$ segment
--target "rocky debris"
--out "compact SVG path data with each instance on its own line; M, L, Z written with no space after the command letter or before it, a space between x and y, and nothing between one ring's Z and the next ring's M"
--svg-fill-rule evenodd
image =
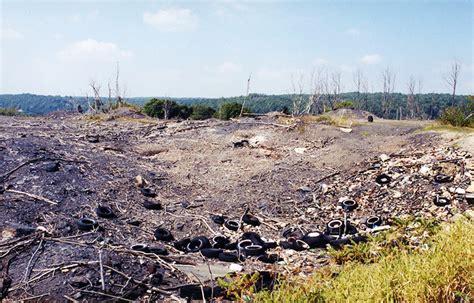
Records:
M412 215L447 220L469 209L469 190L474 173L468 164L471 155L460 150L432 144L437 137L425 134L412 134L412 128L373 126L355 126L350 136L341 133L338 128L315 125L300 133L271 125L213 121L143 125L135 123L41 120L18 123L8 120L0 125L0 146L4 147L0 159L0 186L6 190L0 195L0 226L7 236L0 243L0 256L12 257L9 275L11 282L4 291L7 299L48 293L49 300L64 300L65 296L78 300L96 300L117 299L161 301L172 295L201 298L201 286L197 295L196 286L205 281L205 295L213 289L211 280L230 272L264 272L270 270L285 274L309 275L327 262L327 245L338 248L365 240L367 234L389 229L393 219ZM152 157L137 152L136 145L157 143L164 151ZM12 232L12 222L31 227L33 232L26 234ZM57 171L49 172L42 168L46 162L60 164ZM229 138L240 138L237 142L248 141L248 145L232 148ZM445 197L449 203L440 207L434 204L436 197ZM373 144L361 131L373 132L378 144ZM103 146L120 146L120 152ZM29 288L28 294L23 291L26 284ZM435 178L442 174L450 178ZM32 194L27 196L12 191ZM19 138L19 133L29 133Z

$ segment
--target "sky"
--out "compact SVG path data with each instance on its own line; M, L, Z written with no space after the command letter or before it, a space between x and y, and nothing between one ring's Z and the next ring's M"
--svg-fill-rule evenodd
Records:
M359 69L368 80L370 91L382 91L382 72L388 68L396 75L395 91L406 93L408 80L413 76L421 86L415 90L425 93L451 91L444 79L454 61L461 65L458 88L460 94L474 94L473 35L473 1L198 1L20 1L0 0L1 31L0 36L0 93L30 93L73 96L92 94L89 84L93 81L101 86L101 94L106 96L108 82L113 86L118 61L120 69L120 86L127 96L214 97L245 95L247 87L247 80L251 74L250 93L286 94L294 91L292 83L302 84L304 91L309 92L312 86L311 75L320 70L323 75L341 73L342 91L355 91L354 75Z

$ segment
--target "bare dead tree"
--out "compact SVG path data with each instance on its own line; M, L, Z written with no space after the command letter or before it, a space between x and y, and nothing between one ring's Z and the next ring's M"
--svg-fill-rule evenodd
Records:
M416 113L415 96L416 81L413 75L411 75L407 84L408 89L407 102L407 109L409 113L409 118L412 119L414 118Z
M364 79L364 75L361 69L359 67L354 73L353 75L353 79L354 85L356 89L356 104L360 107L359 105L361 100L361 89L363 85Z
M305 75L301 74L298 79L298 81L296 84L293 75L291 76L292 86L293 91L291 96L293 105L292 114L294 116L298 116L304 113L304 76Z
M92 80L91 80L89 84L93 91L94 97L94 110L96 113L103 110L103 105L100 96L100 91L101 87L96 81Z
M341 79L341 75L342 75L341 71L337 70L335 71L333 71L331 75L331 92L332 90L333 98L332 109L334 109L334 104L340 101L340 94L342 90Z
M171 103L167 98L164 102L163 107L164 115L164 119L166 120L170 117Z
M369 83L368 78L364 76L361 84L363 95L363 99L365 106L365 110L370 111L369 104L368 105L369 87Z
M393 94L395 86L395 81L396 77L394 73L392 73L388 67L383 71L382 76L383 82L382 105L382 109L383 117L386 118L389 116L391 109L393 105Z
M455 99L456 89L458 82L461 66L457 61L454 61L451 65L450 71L443 77L445 81L452 91L451 107L455 105Z
M107 84L108 88L108 104L109 110L112 106L112 91L110 82L109 80Z
M311 74L310 89L310 95L306 104L304 112L306 114L311 114L315 113L320 114L324 112L324 107L322 103L322 100L324 88L324 79L322 76L322 71L321 67L317 67Z
M249 92L251 77L251 72L248 78L247 85L246 97L244 99L241 109L239 117L240 118L242 117L243 113L246 100L249 98Z
M119 76L120 72L119 71L119 62L117 62L117 65L115 79L115 85L116 103L117 107L123 106L124 98L125 90L122 96L120 95Z

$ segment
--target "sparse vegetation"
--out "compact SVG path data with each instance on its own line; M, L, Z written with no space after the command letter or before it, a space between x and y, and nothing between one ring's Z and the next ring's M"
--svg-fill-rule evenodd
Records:
M355 245L340 252L332 252L333 260L344 265L333 265L320 269L308 281L295 278L284 280L272 290L249 294L254 302L388 302L396 301L407 302L458 302L462 300L468 301L474 299L474 237L471 231L474 227L473 219L463 218L453 223L448 223L441 225L429 220L402 220L395 223L395 230L374 238L368 243ZM238 293L234 288L232 293Z
M474 126L474 117L471 112L467 114L467 109L457 106L459 107L448 107L443 113L440 118L440 120L443 124L447 124L449 125L463 127L470 126Z
M192 113L190 117L193 120L203 120L207 119L212 118L216 111L211 107L203 105L198 105L200 104L196 105L193 105L192 108Z
M192 113L192 108L184 105L179 105L174 101L167 99L159 99L153 98L148 102L144 105L143 109L144 113L151 117L162 119L170 119L175 118L182 119L186 119L190 117Z
M15 108L0 108L0 115L7 116L17 116L24 115L20 112Z
M216 117L221 119L224 120L228 120L232 118L238 117L240 115L241 111L244 113L248 113L251 111L247 108L243 108L243 111L242 108L242 104L235 102L231 102L233 103L226 103L222 104L220 108L215 114Z

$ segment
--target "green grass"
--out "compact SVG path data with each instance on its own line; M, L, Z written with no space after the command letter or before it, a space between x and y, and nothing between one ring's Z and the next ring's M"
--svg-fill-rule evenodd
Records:
M304 279L291 277L281 281L280 285L271 291L253 293L250 287L240 293L239 299L251 298L251 302L469 302L474 300L474 220L463 217L454 223L437 224L433 221L425 220L402 220L393 223L394 231L389 232L377 239L372 240L374 246L367 248L360 254L361 246L355 246L339 256L346 256L339 261L343 265L332 264L316 271L311 278ZM355 258L349 256L358 251Z
M474 128L472 127L466 127L454 126L446 124L437 123L433 123L421 129L420 131L425 132L431 131L448 132L457 132L468 133L472 133L474 132Z

